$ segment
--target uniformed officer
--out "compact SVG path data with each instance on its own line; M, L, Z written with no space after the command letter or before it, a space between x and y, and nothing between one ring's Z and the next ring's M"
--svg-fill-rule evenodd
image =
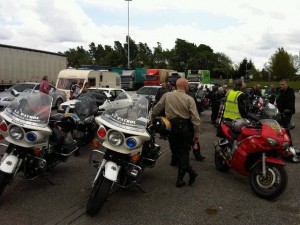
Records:
M170 147L179 163L178 171L178 175L176 185L177 187L181 187L185 185L185 183L183 180L185 173L188 172L190 177L189 181L189 185L193 184L198 174L194 171L189 163L189 151L190 151L192 142L198 143L200 138L200 118L196 106L194 99L190 96L186 94L188 90L188 81L184 78L179 78L176 83L177 91L164 94L160 100L153 109L151 117L152 121L157 117L162 110L165 110L166 117L171 123L171 132L169 138Z

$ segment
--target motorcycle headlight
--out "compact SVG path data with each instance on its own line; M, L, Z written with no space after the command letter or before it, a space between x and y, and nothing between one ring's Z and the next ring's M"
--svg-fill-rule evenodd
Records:
M24 133L21 127L13 125L11 127L10 125L9 134L12 138L16 140L20 140L23 139L24 135Z
M124 137L123 136L120 132L116 131L111 131L110 133L109 131L108 139L109 143L113 145L118 146L122 145L124 141Z
M267 136L267 140L270 145L274 147L277 147L279 143L278 141L272 138L268 137Z
M282 147L283 150L285 150L290 146L290 142L283 142Z

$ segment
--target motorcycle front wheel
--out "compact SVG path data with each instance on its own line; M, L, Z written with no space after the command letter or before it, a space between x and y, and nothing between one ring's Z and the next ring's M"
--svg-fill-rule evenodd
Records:
M92 188L92 189L86 208L86 213L91 216L93 216L97 214L99 212L108 196L113 183L113 182L109 180L103 176L103 173L101 173L98 178L95 182Z
M253 169L249 178L251 187L254 193L258 196L265 199L272 199L278 196L283 193L286 188L288 180L287 172L283 166L278 164L267 163L266 168L266 175L265 179L262 175L262 163L258 163Z
M0 198L5 189L8 183L10 178L9 174L5 173L2 171L0 171Z

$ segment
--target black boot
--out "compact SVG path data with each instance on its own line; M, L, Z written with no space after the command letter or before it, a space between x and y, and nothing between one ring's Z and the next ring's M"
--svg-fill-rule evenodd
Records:
M195 179L198 175L198 173L196 172L190 167L188 172L190 177L188 185L189 183L190 187L193 183L194 185Z
M203 161L205 158L203 155L202 156L200 152L196 152L198 153L194 153L195 159L198 161Z
M186 172L186 170L182 170L182 169L178 171L178 175L176 185L176 187L180 187L179 188L184 186L185 185L185 181L184 183L183 179Z

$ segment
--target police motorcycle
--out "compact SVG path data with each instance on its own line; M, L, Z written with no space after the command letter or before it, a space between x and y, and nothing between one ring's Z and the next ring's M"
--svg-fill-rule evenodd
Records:
M154 167L156 162L160 155L160 146L155 143L155 134L157 131L156 127L161 127L160 119L157 123L149 124L149 112L148 107L149 101L144 97L135 95L131 96L120 94L114 102L111 102L111 107L104 111L102 115L96 118L96 122L100 125L97 133L97 137L94 142L94 147L98 148L92 151L90 158L90 164L98 170L92 184L92 188L86 208L87 214L91 216L96 215L103 205L109 194L119 189L123 189L135 186L142 190L139 186L139 184L145 168L150 167Z
M2 120L0 124L0 138L9 144L1 143L6 149L0 161L0 197L7 185L13 181L18 172L23 172L25 178L32 180L45 173L45 172L61 162L66 162L71 154L77 149L76 142L66 134L63 129L70 124L61 122L61 115L50 117L52 102L53 100L51 96L42 93L24 94L22 96L14 90L12 92L16 98L0 114Z

